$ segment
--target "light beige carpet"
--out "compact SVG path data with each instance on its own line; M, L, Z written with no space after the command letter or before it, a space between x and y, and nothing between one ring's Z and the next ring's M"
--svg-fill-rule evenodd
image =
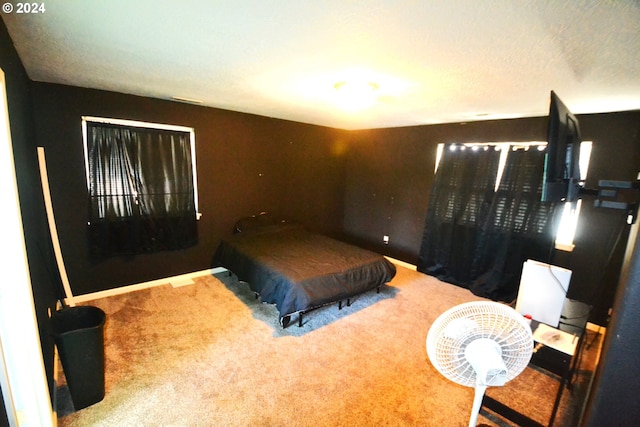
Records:
M307 314L300 329L296 322L284 330L279 326L275 307L256 300L247 285L232 277L202 276L193 285L176 288L167 285L90 302L105 311L106 396L104 400L80 411L60 414L59 426L451 426L467 426L473 399L473 389L451 383L436 371L427 358L424 341L430 325L444 310L463 302L480 299L466 290L399 266L396 278L378 294L372 292L356 298L349 307L328 306ZM488 392L546 424L558 384L556 378L528 368L522 375L501 389ZM556 426L576 425L586 387L590 378L597 345L593 345L585 354L573 391L565 393ZM482 411L478 422L490 425L508 425Z

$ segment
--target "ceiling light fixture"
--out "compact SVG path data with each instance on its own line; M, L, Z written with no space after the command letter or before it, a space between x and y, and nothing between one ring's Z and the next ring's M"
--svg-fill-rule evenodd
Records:
M334 88L337 92L339 96L338 100L343 109L353 111L361 110L371 106L375 100L375 93L379 87L376 83L370 81L359 79L352 79L343 81L334 84Z
M358 94L359 95L370 94L374 92L378 89L378 85L372 82L359 80L348 80L346 81L339 82L334 85L334 88L341 93Z

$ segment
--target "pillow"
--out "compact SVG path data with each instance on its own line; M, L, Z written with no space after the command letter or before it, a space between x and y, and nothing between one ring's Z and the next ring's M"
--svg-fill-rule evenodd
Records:
M236 234L245 231L257 229L262 227L276 225L277 223L273 217L269 213L265 212L260 212L262 213L249 217L245 217L240 219L235 223L233 232Z

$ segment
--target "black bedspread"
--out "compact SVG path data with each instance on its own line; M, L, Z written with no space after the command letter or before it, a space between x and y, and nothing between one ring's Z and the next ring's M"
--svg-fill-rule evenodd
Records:
M308 232L302 226L281 224L268 226L234 235L232 238L221 242L214 256L214 265L226 268L236 274L240 280L248 282L252 290L260 294L263 302L275 304L282 318L298 312L303 312L331 302L340 301L361 293L378 287L388 282L394 277L396 270L394 265L379 254L317 234Z

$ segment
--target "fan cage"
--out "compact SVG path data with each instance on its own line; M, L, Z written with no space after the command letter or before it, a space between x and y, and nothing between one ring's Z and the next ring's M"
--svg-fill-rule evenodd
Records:
M530 326L519 313L512 308L502 303L478 301L459 305L447 310L438 317L429 330L427 338L427 351L429 358L436 369L448 379L462 385L472 387L476 385L476 373L465 357L465 349L470 342L480 338L488 338L498 343L502 351L501 355L507 369L507 381L511 380L521 373L526 367L531 357L533 348L533 340ZM445 332L448 326L455 321L464 321L467 326L474 325L457 331L454 337Z

